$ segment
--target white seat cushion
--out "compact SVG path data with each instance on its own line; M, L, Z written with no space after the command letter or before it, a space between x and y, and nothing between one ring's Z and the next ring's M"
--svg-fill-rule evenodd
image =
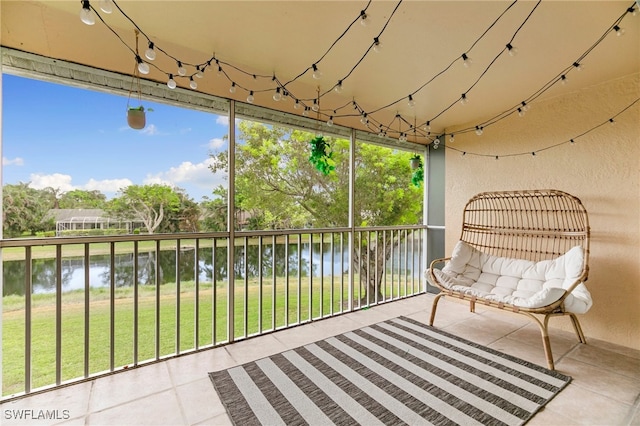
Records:
M434 274L442 285L451 290L498 302L506 303L525 308L538 308L546 306L560 299L568 288L579 278L583 270L584 254L582 247L576 246L558 258L538 262L494 256L482 252L459 240L453 251L451 259L442 270L434 269ZM579 284L565 300L564 304L566 312L586 313L592 305L591 295L584 284Z

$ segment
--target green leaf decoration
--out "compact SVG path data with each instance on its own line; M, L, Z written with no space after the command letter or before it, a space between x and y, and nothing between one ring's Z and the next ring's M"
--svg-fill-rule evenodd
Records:
M319 171L325 176L335 169L335 165L331 159L333 153L329 144L324 140L323 136L317 136L310 141L311 149L309 160L316 168Z

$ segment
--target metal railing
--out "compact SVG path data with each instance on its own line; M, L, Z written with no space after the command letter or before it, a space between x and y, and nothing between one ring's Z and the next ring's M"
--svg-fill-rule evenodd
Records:
M424 292L426 287L422 272L425 266L424 250L426 230L424 226L348 228L261 231L235 231L233 245L227 232L2 240L3 278L3 400L112 373L167 358L229 343L280 329L363 308ZM234 260L230 274L228 258Z

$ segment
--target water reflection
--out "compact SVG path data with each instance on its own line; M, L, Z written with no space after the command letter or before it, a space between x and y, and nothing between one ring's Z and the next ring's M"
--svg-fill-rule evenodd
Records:
M320 253L320 244L313 244L313 255L310 262L310 244L301 244L301 251L298 244L290 244L287 251L285 244L263 245L261 251L259 245L251 245L235 248L235 258L234 271L236 279L251 278L258 277L262 268L262 276L273 276L275 266L275 276L285 276L285 266L284 257L288 256L288 271L290 276L308 277L310 272L317 277L320 273L320 262L324 276L348 273L348 255L346 246L341 253L339 245L334 247L332 256L330 245L324 244ZM197 272L200 282L212 282L215 273L216 281L227 280L227 247L211 248L200 248L197 260L194 247L183 247L180 251L178 263L175 250L161 250L157 257L155 251L138 252L138 285L156 285L156 273L160 284L176 282L176 271L179 271L181 281L193 281ZM56 283L56 270L55 259L32 259L33 293L55 293ZM61 267L62 291L70 291L85 288L85 264L83 257L62 258ZM3 295L25 295L25 261L4 261L3 266ZM89 283L90 287L108 287L111 279L111 264L109 255L95 255L90 257L88 267ZM115 254L113 271L115 287L125 287L134 285L134 253ZM404 265L403 253L395 250L394 265ZM413 260L416 274L419 261L416 254ZM412 265L409 259L410 270Z

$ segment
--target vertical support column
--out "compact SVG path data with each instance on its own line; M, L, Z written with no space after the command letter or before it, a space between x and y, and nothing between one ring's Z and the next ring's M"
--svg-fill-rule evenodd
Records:
M230 99L229 112L229 135L228 158L228 187L227 202L228 206L227 219L228 240L227 259L228 282L227 297L227 309L228 316L227 320L228 334L228 341L233 343L235 332L234 328L235 308L235 275L234 271L235 259L235 148L236 144L235 119L235 101Z
M352 311L354 308L354 263L353 252L355 245L355 227L354 222L355 214L354 210L355 180L355 161L356 139L356 133L355 129L351 129L351 133L349 157L349 203L348 207L349 217L348 221L349 233L349 238L348 245L349 251L348 260L349 264L348 283L349 290L348 291L348 311Z

